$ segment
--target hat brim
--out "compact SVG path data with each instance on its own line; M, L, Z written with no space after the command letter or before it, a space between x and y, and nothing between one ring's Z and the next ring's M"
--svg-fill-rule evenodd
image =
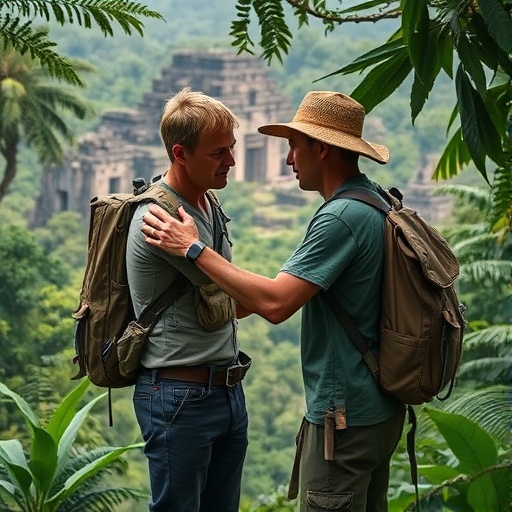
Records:
M290 138L290 130L296 130L320 141L354 152L371 159L380 164L386 164L389 159L389 151L387 147L380 145L368 142L361 138L347 133L316 125L300 122L292 122L288 123L283 123L264 125L257 129L262 134L284 138Z

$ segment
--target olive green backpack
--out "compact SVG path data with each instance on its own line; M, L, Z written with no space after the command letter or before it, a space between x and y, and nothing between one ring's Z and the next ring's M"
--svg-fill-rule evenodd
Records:
M190 280L181 274L163 294L143 311L139 318L135 317L128 285L125 255L129 228L136 207L142 202L153 202L160 205L173 215L177 216L178 199L168 188L157 182L149 186L143 184L132 194L111 194L93 198L90 203L90 220L87 261L77 309L73 315L75 319L75 352L74 363L80 367L75 379L79 379L87 376L92 383L100 387L119 388L130 386L136 382L140 370L139 357L144 347L147 335L162 312L182 294Z

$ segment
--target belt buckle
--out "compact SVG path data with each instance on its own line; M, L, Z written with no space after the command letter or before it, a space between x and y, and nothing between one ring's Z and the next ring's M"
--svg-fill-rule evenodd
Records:
M240 352L239 356L242 362L228 367L226 373L226 385L230 387L243 380L248 370L251 365L252 361L246 354Z
M228 367L226 373L226 384L228 387L232 387L243 379L243 372L242 374L243 367L241 364L237 364Z

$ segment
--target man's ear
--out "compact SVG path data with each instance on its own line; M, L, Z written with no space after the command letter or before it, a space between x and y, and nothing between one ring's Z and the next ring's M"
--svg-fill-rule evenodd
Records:
M325 158L329 153L330 149L330 145L324 142L320 141L318 141L319 147L319 154L320 158Z
M183 145L179 144L175 144L172 148L172 152L175 160L176 160L180 163L184 163L185 159L185 151Z

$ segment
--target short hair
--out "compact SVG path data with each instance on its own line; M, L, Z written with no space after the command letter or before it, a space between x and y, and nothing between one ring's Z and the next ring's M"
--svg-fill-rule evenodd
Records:
M163 111L160 126L160 133L167 152L172 163L174 159L171 148L176 144L182 144L189 152L194 152L202 133L213 133L217 131L231 131L240 126L236 117L222 102L200 92L195 92L186 87L166 101Z

